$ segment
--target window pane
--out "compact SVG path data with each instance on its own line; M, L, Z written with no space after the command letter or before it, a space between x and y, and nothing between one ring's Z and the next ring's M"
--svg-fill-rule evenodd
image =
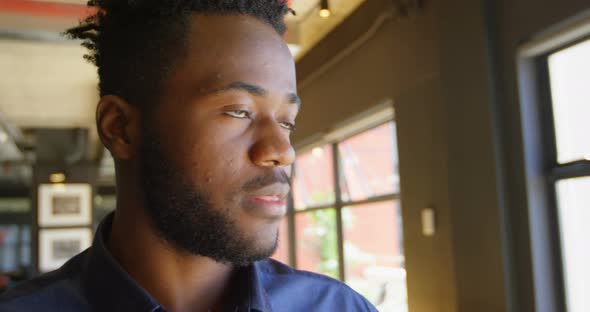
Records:
M295 214L296 246L296 256L297 268L304 270L328 275L338 279L338 250L336 228L336 215L335 210L330 208Z
M589 85L590 79L590 40L581 43L556 53L549 57L549 68L556 137L558 159L558 163L565 163L586 158L590 160L590 121L590 89Z
M338 145L341 162L342 171L340 174L340 184L342 192L343 201L358 200L362 200L381 195L399 192L399 179L397 165L397 153L395 139L395 124L391 122L352 137L342 142Z
M559 224L561 233L561 240L566 296L568 312L585 312L590 311L590 299L588 292L587 284L590 279L590 247L590 228L587 223L590 218L590 177L563 180L557 183L557 188L559 208Z
M30 278L29 273L31 263L31 259L30 248L31 250L30 229L30 225L15 225L0 225L0 294L5 288L14 286L16 283Z
M295 208L299 210L315 206L330 204L334 203L335 197L333 182L334 182L332 150L331 145L324 145L326 146L315 148L310 152L302 154L297 157L295 166L294 187L293 194L294 196Z
M18 267L19 263L19 249L18 247L20 242L19 237L19 225L2 225L0 228L0 272L7 272L16 271Z
M404 261L401 230L401 220L398 201L386 201L343 208L342 213L346 276L346 283L370 300L381 311L407 311L406 272L404 268Z
M277 248L275 252L272 257L272 258L285 264L289 264L289 250L288 221L288 217L283 217L279 225L278 239L278 243Z

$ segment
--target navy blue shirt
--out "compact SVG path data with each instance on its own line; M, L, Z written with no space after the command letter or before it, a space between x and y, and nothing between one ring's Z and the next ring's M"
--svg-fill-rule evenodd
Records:
M99 227L92 246L69 261L59 269L26 282L0 296L0 312L44 311L83 312L88 311L163 312L167 311L153 297L132 279L116 261L107 249L105 244L114 216L110 214ZM343 283L328 277L308 272L296 270L272 259L266 259L240 269L236 273L235 284L231 288L236 290L225 305L225 311L237 312L304 311L377 311L368 301Z

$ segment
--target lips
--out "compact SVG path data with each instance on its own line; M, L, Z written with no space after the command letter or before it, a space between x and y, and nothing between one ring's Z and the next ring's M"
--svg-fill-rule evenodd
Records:
M247 195L253 200L267 202L281 202L285 200L290 190L289 185L280 183L274 183L276 184L269 185Z
M246 201L244 206L247 212L251 215L257 217L269 219L278 219L282 217L286 214L286 207L287 201L286 199L290 189L289 185L281 183L276 183L262 188L254 192L248 193L246 197Z
M253 200L268 203L281 203L285 202L285 197L280 195L272 195L270 196L257 196L252 198Z

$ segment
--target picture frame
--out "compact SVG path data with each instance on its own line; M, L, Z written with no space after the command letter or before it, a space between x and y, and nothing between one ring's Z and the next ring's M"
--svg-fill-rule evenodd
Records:
M92 242L92 232L90 228L68 228L66 229L43 229L39 230L39 257L38 266L41 273L52 271L59 268L71 258L91 246Z
M40 184L38 190L38 226L43 227L83 226L92 224L92 223L92 190L90 184Z

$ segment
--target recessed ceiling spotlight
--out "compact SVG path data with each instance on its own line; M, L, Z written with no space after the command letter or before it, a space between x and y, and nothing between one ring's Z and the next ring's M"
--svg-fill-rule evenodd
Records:
M331 12L329 8L328 0L320 0L320 8L319 15L323 18L327 18L331 16Z
M323 155L323 149L320 147L316 147L312 149L312 154L314 157L321 158Z

